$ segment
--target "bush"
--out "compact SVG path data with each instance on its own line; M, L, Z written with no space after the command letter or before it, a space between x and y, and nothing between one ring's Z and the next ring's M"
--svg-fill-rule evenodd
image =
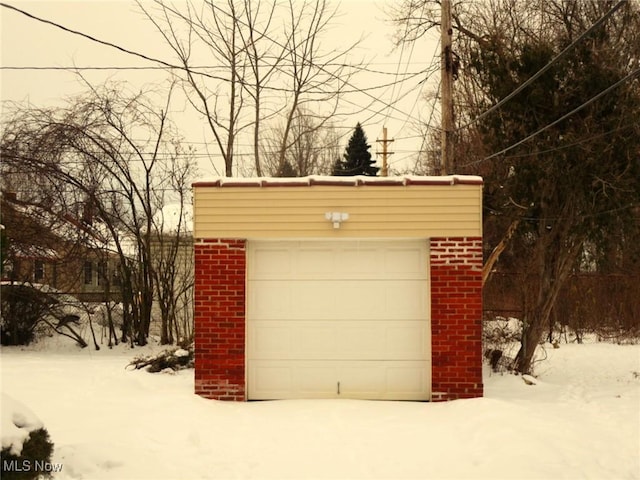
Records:
M517 319L512 318L508 319L501 317L497 317L483 321L483 345L484 357L486 361L491 367L494 372L500 372L509 371L513 368L514 356L514 352L519 344L521 336L522 328L521 322Z
M0 343L7 346L12 345L27 345L36 339L36 333L41 334L55 332L73 339L80 346L84 348L88 345L75 328L79 325L81 317L86 317L86 310L80 302L74 297L60 292L46 285L15 282L1 282L0 287L1 315L0 328Z
M25 405L2 392L1 426L2 448L0 452L0 477L4 480L10 479L22 480L42 478L50 478L52 469L51 458L54 446L50 439L47 431L40 420Z
M10 448L3 448L0 454L0 477L4 480L28 480L46 478L51 478L51 474L45 470L50 466L54 446L50 439L48 432L44 427L30 432L28 439L24 443L20 455L16 455L12 453Z
M146 367L146 370L151 373L182 370L183 369L194 368L194 344L191 344L187 349L177 348L172 348L164 351L152 356L143 356L134 358L128 366L132 366L136 369L141 369Z
M48 295L41 291L25 284L9 284L3 283L0 287L0 292L2 319L0 325L0 341L2 345L28 345L34 338L36 329L42 318L51 310L52 300Z

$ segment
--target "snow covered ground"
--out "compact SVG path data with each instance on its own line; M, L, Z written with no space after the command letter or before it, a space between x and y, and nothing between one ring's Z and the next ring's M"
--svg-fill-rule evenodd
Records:
M143 352L125 347L97 352L73 347L52 350L38 345L24 349L4 347L0 355L2 391L29 407L43 422L55 444L53 461L62 467L55 479L398 479L413 478L436 479L640 479L640 345L584 344L561 345L560 349L547 348L548 360L537 365L537 385L526 385L520 377L485 373L486 398L439 403L377 402L340 400L227 403L206 400L193 395L193 371L174 374L151 374L124 368L132 357Z

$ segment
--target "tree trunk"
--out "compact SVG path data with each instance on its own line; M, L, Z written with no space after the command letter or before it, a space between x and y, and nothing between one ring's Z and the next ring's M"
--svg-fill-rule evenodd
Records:
M561 233L550 234L551 238L547 241L538 242L534 259L537 271L533 279L533 287L529 295L530 299L535 294L533 301L526 301L523 310L523 329L520 349L515 360L515 367L518 372L525 374L532 374L533 361L536 348L542 341L549 327L551 315L561 289L569 276L579 254L584 238L583 236L574 237L566 235L567 223L558 229L565 230L565 235Z

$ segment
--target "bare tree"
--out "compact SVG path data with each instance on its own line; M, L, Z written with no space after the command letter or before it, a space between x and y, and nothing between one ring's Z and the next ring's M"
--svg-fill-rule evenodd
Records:
M461 59L457 89L458 134L456 152L461 152L457 162L465 172L484 176L484 239L489 246L487 268L517 273L524 288L522 299L523 333L514 368L522 372L532 371L535 349L547 332L567 281L579 268L585 249L592 249L601 260L613 250L620 254L630 246L622 240L637 233L637 222L633 221L633 209L640 193L638 154L640 92L638 88L640 45L634 33L640 26L640 10L635 2L556 0L521 2L514 0L496 0L489 2L458 2L454 8L454 25L458 33L454 49ZM402 3L408 9L397 19L410 22L409 32L419 36L423 29L436 25L432 0ZM582 38L559 60L554 59L594 23L608 17L591 35ZM510 94L545 67L549 67L516 96ZM506 97L510 99L498 108L491 108ZM418 19L412 13L428 13Z
M341 90L349 83L351 75L340 60L344 57L344 50L324 56L319 50L319 40L336 12L330 10L325 0L305 1L297 5L298 9L294 8L294 0L289 0L289 9L290 19L287 34L287 59L290 63L289 68L285 75L290 93L287 103L287 108L279 151L279 164L284 165L287 149L297 141L290 138L294 120L299 111L319 111L319 106L330 109L319 114L317 123L319 127L335 114L338 108ZM345 51L350 50L355 45L349 45Z
M154 214L160 209L170 192L175 192L176 185L171 176L186 177L193 165L190 154L182 150L176 130L167 118L172 93L166 95L164 108L156 108L157 99L151 99L151 93L125 96L121 85L91 88L89 93L72 100L66 108L21 108L6 122L2 144L3 165L48 179L51 184L61 185L64 190L82 198L93 213L94 228L102 228L111 249L119 258L119 274L124 314L121 340L144 345L149 334L156 281L153 259ZM61 208L72 208L61 196Z
M161 316L161 344L171 344L175 341L183 345L188 344L193 340L192 313L193 305L192 301L194 280L193 247L192 228L188 225L191 216L190 212L191 198L190 181L193 174L192 165L172 158L171 174L167 181L171 189L159 191L158 210L154 216L152 245L153 257L153 269L156 286L156 296Z
M234 164L234 151L237 134L247 126L240 124L244 101L242 84L247 66L246 47L243 43L239 33L239 25L236 19L243 14L236 9L236 3L232 0L226 2L227 11L212 1L205 1L198 6L191 2L185 3L183 11L161 0L154 0L156 8L153 12L143 2L138 2L139 6L163 37L180 62L184 74L183 79L191 105L205 120L214 138L219 152L223 159L226 176L232 176ZM202 58L201 46L207 53L206 58L211 67L199 68L194 57ZM211 72L220 67L224 70L221 76Z
M231 176L237 167L234 162L239 138L248 129L252 129L253 170L261 176L263 168L261 140L263 124L278 117L284 118L278 145L279 162L284 163L287 150L297 141L291 136L293 123L298 111L314 112L320 125L336 114L341 92L351 79L351 73L343 59L353 45L336 52L322 53L321 40L334 16L325 0L290 1L285 6L275 1L228 0L223 3L204 1L199 8L190 2L179 8L160 0L155 0L155 10L148 9L142 2L139 6L156 27L179 60L183 70L182 78L187 86L187 93L191 103L206 120L225 163L225 175ZM216 65L205 69L197 65L198 61ZM287 20L281 24L273 21L279 16Z
M244 48L248 65L248 70L243 86L253 101L254 118L253 123L253 137L252 141L256 175L263 176L260 147L261 127L264 121L280 112L280 107L267 114L262 104L263 93L272 78L281 68L286 55L286 48L277 44L269 35L277 5L275 1L267 5L267 12L262 16L261 8L266 2L253 2L245 0L244 9L244 18L233 19L238 22L240 35Z
M333 126L311 113L299 108L296 115L292 118L289 133L290 140L283 159L281 155L281 140L284 135L284 125L280 125L272 129L271 136L263 139L262 152L267 172L274 176L305 176L315 174L330 175L333 163L340 157L340 136Z

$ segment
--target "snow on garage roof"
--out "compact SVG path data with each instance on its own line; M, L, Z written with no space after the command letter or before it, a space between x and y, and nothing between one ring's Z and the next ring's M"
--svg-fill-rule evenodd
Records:
M362 176L325 176L314 175L303 177L253 177L249 178L233 177L218 177L213 179L194 182L192 187L261 187L312 186L317 185L350 186L377 185L383 186L394 185L400 186L415 185L454 185L458 184L477 185L483 184L483 177L466 175L430 176L406 176L384 177Z

